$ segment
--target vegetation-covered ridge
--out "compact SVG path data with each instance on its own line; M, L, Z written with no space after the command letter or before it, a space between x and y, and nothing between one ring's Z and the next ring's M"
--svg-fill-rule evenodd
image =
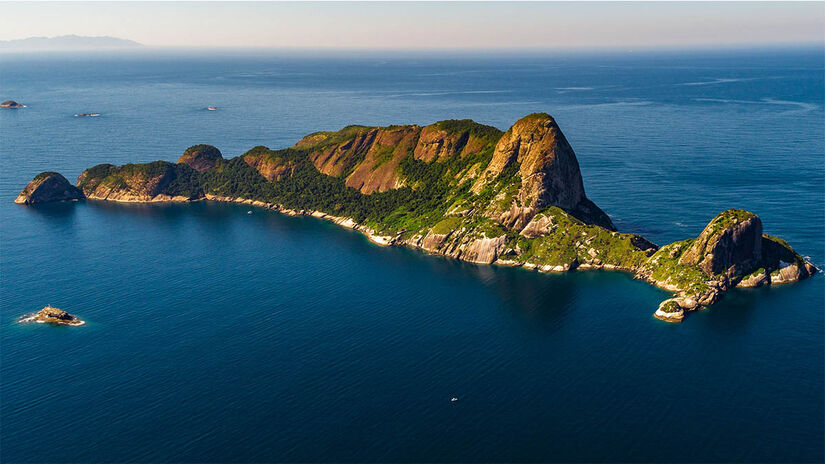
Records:
M381 127L349 126L338 131L311 133L290 148L274 150L260 145L237 157L226 160L217 148L200 144L187 149L176 164L164 161L120 166L102 164L82 172L76 184L88 199L134 202L215 200L244 202L293 214L309 214L363 231L376 243L405 245L471 262L521 266L547 272L580 269L622 269L677 294L655 313L664 320L680 320L685 311L714 304L728 288L791 282L811 275L817 270L780 239L762 234L761 220L752 213L728 209L712 220L699 237L659 247L638 235L618 233L607 215L586 197L576 155L553 118L541 112L524 117L505 132L467 120L442 121L426 126L410 125Z

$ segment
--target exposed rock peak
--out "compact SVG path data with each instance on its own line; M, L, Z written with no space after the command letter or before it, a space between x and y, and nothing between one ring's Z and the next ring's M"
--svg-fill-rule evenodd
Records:
M696 265L709 275L725 274L731 277L751 272L762 262L762 223L759 217L750 212L736 209L730 209L719 214L708 224L693 244L680 258L679 264L686 265Z
M496 219L506 226L515 229L522 229L540 209L550 206L557 206L574 214L578 212L583 220L613 229L612 223L602 211L586 198L581 174L576 156L554 119L545 113L535 113L520 119L502 136L496 145L492 160L473 185L472 192L479 193L515 162L519 165L518 170L521 180L521 187L508 209L492 212Z
M200 172L206 171L214 167L219 161L223 159L222 155L219 149L211 145L200 144L187 148L181 157L177 160L177 164L185 164Z
M15 200L15 203L22 204L30 204L65 201L72 201L84 199L84 194L80 189L70 184L66 178L60 174L55 172L43 172L34 177L34 179L28 183Z

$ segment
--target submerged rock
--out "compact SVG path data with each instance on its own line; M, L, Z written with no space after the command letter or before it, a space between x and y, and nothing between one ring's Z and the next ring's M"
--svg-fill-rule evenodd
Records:
M26 186L15 199L15 203L28 205L32 204L65 201L75 201L85 199L83 192L78 188L70 184L67 179L60 174L55 172L44 172L39 174L31 181Z
M66 325L82 325L84 322L63 310L49 306L46 306L32 316L23 320L28 321Z

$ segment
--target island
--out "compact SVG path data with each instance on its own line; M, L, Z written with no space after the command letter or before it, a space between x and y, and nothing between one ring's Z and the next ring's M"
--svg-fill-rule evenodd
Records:
M84 324L84 321L83 321L61 309L48 305L32 315L22 318L19 322L35 322L74 326Z
M15 203L22 204L30 204L81 200L86 197L79 188L71 184L65 177L58 173L54 172L44 172L39 174L31 181L26 186L15 199Z
M639 235L617 231L609 216L586 196L576 155L553 117L539 112L520 119L505 132L470 120L445 120L430 125L348 126L338 131L310 133L290 148L275 150L260 145L237 157L226 160L217 148L206 144L190 147L176 163L163 161L119 166L104 163L85 170L76 181L85 199L124 202L175 202L208 201L236 202L275 210L288 215L308 215L360 231L376 244L405 246L474 263L518 266L543 272L562 272L597 269L623 271L673 293L654 313L657 318L672 322L681 321L686 313L713 305L731 288L791 283L814 275L819 270L782 239L764 233L761 220L754 213L738 209L725 210L712 219L698 237L659 246Z
M1 103L0 104L0 108L8 108L12 109L25 108L25 105L24 105L12 100L7 100Z

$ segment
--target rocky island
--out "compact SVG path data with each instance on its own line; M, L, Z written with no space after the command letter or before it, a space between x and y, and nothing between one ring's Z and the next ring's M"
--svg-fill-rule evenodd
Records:
M44 172L37 175L20 193L15 200L15 203L22 204L28 204L43 203L65 201L77 201L86 198L81 190L70 183L65 177L58 173L54 172Z
M7 100L0 103L0 108L9 108L14 109L21 108L25 108L25 105L24 105L12 100Z
M61 309L52 307L49 305L32 315L21 319L21 322L34 322L55 324L64 325L81 325L85 323L75 316L69 314Z
M818 271L783 240L763 233L761 220L751 212L731 208L714 217L699 236L659 247L639 235L618 232L608 215L586 197L577 157L553 117L536 112L521 119L505 132L467 120L446 120L426 126L408 125L379 127L349 126L334 132L319 132L308 135L289 148L274 150L260 145L237 157L226 160L217 148L207 145L190 146L176 164L164 161L118 166L103 164L87 169L76 180L83 197L94 200L133 202L199 201L203 200L237 202L273 209L289 215L312 215L365 233L373 242L383 245L402 245L475 263L519 266L544 272L565 272L580 269L622 270L676 294L661 304L654 316L667 321L680 321L686 312L714 304L731 288L778 284L802 280ZM31 182L18 198L31 196Z

